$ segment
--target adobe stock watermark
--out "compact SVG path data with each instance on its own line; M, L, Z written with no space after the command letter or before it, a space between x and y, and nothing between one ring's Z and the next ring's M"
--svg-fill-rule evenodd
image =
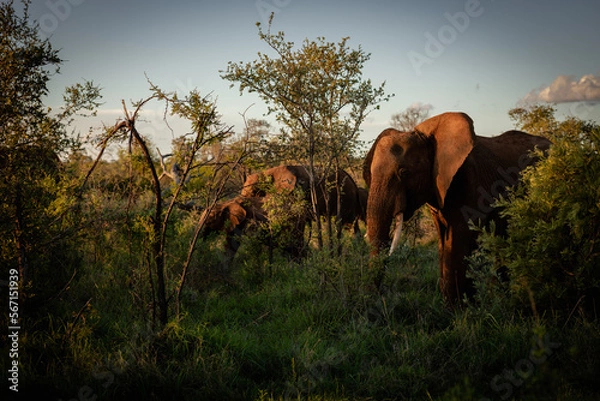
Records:
M50 11L41 16L38 20L40 30L48 37L60 26L60 24L67 20L72 14L73 8L82 4L87 0L47 0L45 3L46 8Z
M9 297L8 302L8 333L7 337L9 346L8 355L10 360L8 374L9 390L18 394L19 388L19 378L20 370L19 363L20 324L19 286L20 278L20 272L16 269L12 267L9 271L8 290Z
M111 364L107 362L107 369L103 370L95 370L92 374L93 378L98 381L97 385L101 386L105 389L107 389L116 382L116 376L122 374L125 368L133 363L133 358L130 358L124 361L124 366L110 366ZM67 401L96 401L99 397L91 386L86 384L80 387L77 392L76 397L70 399ZM64 401L61 397L58 401Z
M318 392L321 385L326 382L331 375L331 371L337 366L347 360L348 356L345 352L334 349L328 349L326 354L315 360L314 350L306 350L307 353L299 356L298 360L295 358L292 359L293 380L286 383L286 388L283 399L286 400L300 399Z
M256 0L255 4L258 14L259 12L261 23L268 24L271 14L276 14L280 12L291 4L292 0Z
M448 12L444 13L444 17L448 23L441 26L435 34L428 31L424 34L426 40L422 53L412 50L407 53L408 58L414 70L418 76L422 75L422 68L426 65L430 65L437 59L442 56L448 46L456 42L460 34L464 33L469 27L473 18L479 17L484 13L484 9L479 0L466 0L464 7L464 11L458 11L452 14Z
M466 222L470 221L484 220L490 212L494 210L493 204L500 194L504 193L507 188L516 186L519 182L522 171L528 166L535 162L528 152L521 155L516 166L505 168L499 166L496 170L500 178L494 181L490 187L479 186L477 189L479 196L476 208L467 205L461 206L461 212Z
M544 364L553 353L555 349L559 348L562 345L551 341L547 333L544 337L538 336L534 336L533 340L534 344L529 353L527 358L523 358L517 361L512 369L504 369L502 373L494 376L490 382L490 388L498 395L501 400L509 399L517 388L521 387L534 373L537 366ZM491 398L481 398L480 401L491 401Z

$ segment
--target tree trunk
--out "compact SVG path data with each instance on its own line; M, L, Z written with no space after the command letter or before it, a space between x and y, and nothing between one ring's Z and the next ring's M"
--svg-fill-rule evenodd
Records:
M131 133L135 138L142 150L151 173L155 198L155 210L152 223L152 248L157 280L156 296L159 315L159 322L163 328L168 322L168 303L166 295L166 290L164 273L165 269L164 251L165 236L163 230L163 215L162 196L160 182L149 151L144 140L140 136L135 127L132 120L130 126Z
M337 253L340 257L342 250L342 245L341 243L343 226L342 215L342 206L341 202L343 194L342 193L342 188L344 188L345 181L340 183L340 169L336 162L335 184L336 182L336 227L337 249ZM344 181L348 178L344 175Z
M316 222L317 232L318 249L323 249L323 245L322 228L320 217L320 213L318 201L318 192L317 183L315 179L314 156L312 150L309 156L309 175L311 198L313 214ZM311 150L314 146L311 138Z

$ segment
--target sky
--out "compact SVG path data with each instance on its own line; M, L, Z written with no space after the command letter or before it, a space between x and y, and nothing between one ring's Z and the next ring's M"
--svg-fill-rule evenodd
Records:
M477 134L490 137L515 127L507 112L512 108L537 102L555 103L560 117L574 116L587 120L600 121L600 5L597 0L402 0L334 1L320 0L33 0L29 15L39 23L41 36L48 37L64 61L60 73L52 77L47 104L54 108L60 107L64 87L89 79L102 88L103 102L96 119L77 121L83 132L90 126L112 125L123 115L121 99L128 103L148 97L150 93L147 78L164 90L183 94L195 89L214 98L223 121L242 133L245 118L269 119L264 102L256 94L240 93L238 86L219 77L230 62L249 62L255 60L258 52L270 53L268 46L259 39L256 22L266 25L271 12L275 13L272 31L285 31L286 39L300 45L305 38L312 40L322 36L331 43L350 36L349 47L371 54L362 74L377 86L384 82L386 92L395 96L372 112L362 126L361 138L368 143L389 125L392 115L414 105L428 107L431 115L452 111L464 111L472 117ZM163 109L159 104L149 106L139 130L166 152L173 137L185 133L186 127L174 125L172 133L162 121Z

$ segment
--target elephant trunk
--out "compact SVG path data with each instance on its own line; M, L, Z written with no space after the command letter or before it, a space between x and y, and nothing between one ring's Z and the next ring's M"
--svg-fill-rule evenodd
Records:
M367 239L372 247L372 255L378 254L383 249L390 245L390 229L395 221L395 227L389 252L390 255L397 248L401 234L406 212L406 194L401 184L390 185L389 181L382 185L381 181L372 182L368 198L366 219L367 221Z
M382 194L372 185L367 204L367 211L366 215L367 231L366 238L372 248L371 255L377 255L384 248L389 245L390 235L390 227L394 217L393 213L394 207L390 204L390 198Z

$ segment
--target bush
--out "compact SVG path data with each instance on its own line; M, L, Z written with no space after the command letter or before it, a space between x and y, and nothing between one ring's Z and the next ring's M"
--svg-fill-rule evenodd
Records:
M499 237L488 231L481 236L481 251L476 264L508 269L510 280L509 290L515 301L530 304L538 310L572 311L576 308L584 306L590 310L595 310L600 288L600 159L600 126L571 119L561 124L551 136L553 144L547 155L540 154L541 160L534 168L529 168L524 172L521 186L513 191L508 197L497 202L497 206L503 208L502 214L509 221L507 238Z

